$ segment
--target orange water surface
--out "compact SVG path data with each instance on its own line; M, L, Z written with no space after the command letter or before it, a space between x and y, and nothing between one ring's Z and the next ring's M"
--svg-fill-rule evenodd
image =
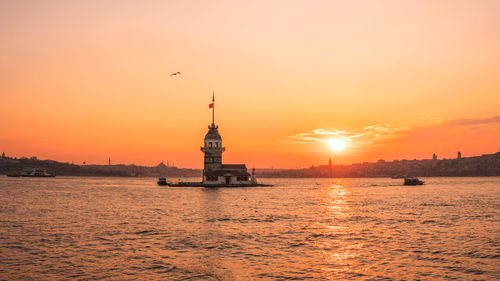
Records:
M474 280L500 280L500 178L427 178L425 186L413 187L401 186L401 180L387 179L266 179L274 187L204 189L158 187L153 178L108 178L58 177L50 179L8 178L0 175L0 280L314 280Z

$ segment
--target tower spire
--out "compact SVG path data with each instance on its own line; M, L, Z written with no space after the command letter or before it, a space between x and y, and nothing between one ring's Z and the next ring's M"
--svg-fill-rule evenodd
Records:
M215 103L214 92L213 90L213 95L212 102L213 100L212 107L212 127L215 127L214 117L215 107Z

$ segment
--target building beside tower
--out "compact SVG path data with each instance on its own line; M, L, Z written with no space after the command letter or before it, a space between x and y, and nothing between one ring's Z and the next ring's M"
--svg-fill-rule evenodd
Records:
M212 124L208 127L208 131L204 139L204 144L201 148L201 150L204 154L204 160L203 179L202 184L207 185L248 185L255 184L255 178L254 171L251 179L245 164L222 164L222 154L225 150L222 144L222 138L218 131L218 127L215 123L215 100L213 95L212 103L208 107L212 109Z

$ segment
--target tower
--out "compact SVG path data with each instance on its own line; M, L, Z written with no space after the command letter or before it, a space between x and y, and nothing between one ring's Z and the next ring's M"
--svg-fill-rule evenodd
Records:
M255 171L255 167L253 167L252 170L251 178L251 182L255 184L256 183L257 183Z
M222 169L222 153L225 149L222 145L222 139L218 131L218 126L215 125L214 118L215 104L214 93L213 96L212 102L209 106L212 110L212 124L207 128L209 129L204 139L204 146L200 148L204 155L204 169L203 173L214 171Z
M332 160L330 157L329 161L329 165L328 163L329 168L328 173L329 177L332 177Z

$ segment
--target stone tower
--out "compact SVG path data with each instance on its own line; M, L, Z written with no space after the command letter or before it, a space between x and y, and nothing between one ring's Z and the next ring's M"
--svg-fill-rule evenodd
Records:
M332 177L332 160L330 157L328 165L329 168L328 173L329 178L330 177Z
M209 129L204 139L204 146L200 148L204 155L204 174L211 171L222 170L222 153L225 149L222 145L222 139L218 131L218 126L215 125L214 117L215 105L215 100L213 95L213 102L209 106L212 110L212 124L207 128Z

